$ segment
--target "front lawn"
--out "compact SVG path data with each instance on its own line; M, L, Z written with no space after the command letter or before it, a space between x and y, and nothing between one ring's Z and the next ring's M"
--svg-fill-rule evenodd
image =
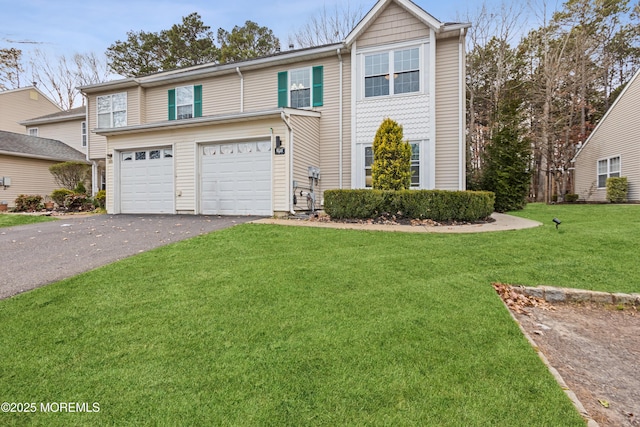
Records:
M47 216L39 216L31 215L13 214L4 213L0 215L0 228L5 227L9 227L22 225L43 222L52 221L57 219Z
M639 291L638 272L631 267L640 233L637 220L640 206L532 206L519 214L545 222L540 228L508 232L457 235L388 233L247 224L167 246L7 300L0 301L0 400L10 402L58 402L98 402L99 413L0 413L2 425L315 425L576 426L585 424L523 336L491 286L492 281L579 287L613 291ZM563 222L557 231L550 220L557 215Z

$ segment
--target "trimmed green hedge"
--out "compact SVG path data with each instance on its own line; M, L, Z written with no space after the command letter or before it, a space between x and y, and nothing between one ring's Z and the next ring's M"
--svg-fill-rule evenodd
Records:
M365 219L374 218L386 213L412 219L431 219L435 221L477 221L489 217L494 210L495 194L491 192L475 191L414 190L386 191L380 190L360 189L358 190L325 190L324 195L324 208L326 213L334 219Z
M611 177L606 179L606 195L607 199L612 203L622 203L627 202L628 186L628 182L627 177Z

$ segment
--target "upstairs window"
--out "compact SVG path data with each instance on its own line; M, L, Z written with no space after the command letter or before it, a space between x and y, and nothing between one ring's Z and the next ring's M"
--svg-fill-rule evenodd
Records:
M38 128L29 128L28 131L28 135L31 136L37 137L38 135Z
M420 48L413 48L397 50L381 53L377 53L364 56L364 94L365 98L400 94L418 92L420 91Z
M193 118L194 117L202 117L202 86L200 85L184 86L175 88L168 91L168 120L180 120Z
M600 160L599 159L597 168L598 176L598 188L605 188L606 184L607 178L612 177L620 177L621 167L620 156L618 156Z
M288 107L300 109L323 106L323 66L316 66L286 71L278 73L278 107Z
M127 125L127 92L102 96L97 96L98 128L112 128L123 127Z

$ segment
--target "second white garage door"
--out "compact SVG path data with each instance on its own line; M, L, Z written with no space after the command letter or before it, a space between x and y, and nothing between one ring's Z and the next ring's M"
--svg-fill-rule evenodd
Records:
M262 142L248 142L206 145L201 146L201 214L230 215L272 215L271 145L269 141Z

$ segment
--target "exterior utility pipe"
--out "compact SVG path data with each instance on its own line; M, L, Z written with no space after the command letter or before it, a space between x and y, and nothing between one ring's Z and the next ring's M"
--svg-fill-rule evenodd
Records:
M287 194L288 194L289 212L292 216L295 212L293 202L293 150L294 152L293 130L291 125L284 111L281 112L281 117L283 121L287 127L288 131L289 151L289 182Z
M241 72L239 67L236 67L236 72L240 78L240 112L244 112L244 78Z
M342 189L343 187L343 61L340 48L338 48L337 53L339 60L339 188Z

